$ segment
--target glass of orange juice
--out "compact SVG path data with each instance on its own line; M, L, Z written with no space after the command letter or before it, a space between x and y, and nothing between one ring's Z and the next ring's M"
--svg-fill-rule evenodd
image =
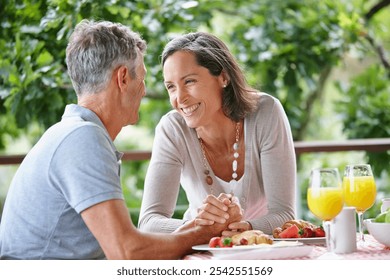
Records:
M334 168L316 168L311 171L309 187L307 193L307 200L309 209L315 216L323 221L323 225L326 235L326 242L328 251L332 252L330 233L330 225L332 220L339 214L343 207L344 203L343 194L343 190L338 169Z
M343 185L345 204L349 206L354 206L358 215L358 221L360 236L360 240L364 243L363 220L363 215L365 211L371 207L375 203L376 195L376 186L371 167L369 164L356 164L352 165L347 165L345 168L343 178Z

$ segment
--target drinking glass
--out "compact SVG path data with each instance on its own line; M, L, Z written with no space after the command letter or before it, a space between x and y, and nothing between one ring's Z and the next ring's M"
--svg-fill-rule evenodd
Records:
M331 245L330 228L331 221L339 214L343 207L344 202L343 197L343 191L339 171L335 168L316 168L311 171L310 178L310 182L307 194L307 200L309 209L315 216L323 221L323 225L325 232L327 249L330 253L333 249Z
M376 193L376 186L370 164L355 164L353 165L348 165L345 167L343 179L343 186L345 203L346 205L355 207L358 215L358 224L360 236L360 241L364 243L363 220L363 215L365 211L371 207L375 203Z

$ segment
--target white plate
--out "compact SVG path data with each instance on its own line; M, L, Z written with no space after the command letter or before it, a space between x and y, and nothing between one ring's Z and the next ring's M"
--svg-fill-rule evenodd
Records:
M267 244L252 245L236 246L224 248L211 248L206 244L194 246L192 248L199 251L208 251L212 253L214 259L245 259L249 260L254 259L285 259L294 258L308 256L313 249L314 248L310 246L306 246L302 243L298 242L294 242L278 241L271 245Z
M326 245L326 238L324 237L312 237L310 238L273 238L274 241L283 241L292 242L290 241L297 242L297 241L299 242L310 245Z

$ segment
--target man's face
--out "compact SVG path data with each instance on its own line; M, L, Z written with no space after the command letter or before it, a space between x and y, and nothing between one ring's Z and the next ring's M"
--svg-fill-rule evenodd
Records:
M143 59L141 59L137 67L136 65L135 71L136 75L132 78L130 78L131 80L127 96L127 103L129 116L129 120L127 124L131 124L132 125L138 122L139 116L139 112L140 104L142 99L146 93L145 80L146 72L146 68L144 64Z

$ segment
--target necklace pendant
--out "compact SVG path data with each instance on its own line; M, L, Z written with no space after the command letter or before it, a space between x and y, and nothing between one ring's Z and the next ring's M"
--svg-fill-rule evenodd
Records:
M211 186L213 183L213 178L212 180L211 176L207 175L205 180L207 184Z
M232 192L231 190L232 195L234 195L233 190L236 185L238 176L237 172L238 168L238 163L237 159L239 158L239 150L240 124L238 121L236 124L236 133L235 142L233 145L233 159L234 157L232 164L232 180L230 181L232 188ZM200 138L198 134L198 138L203 158L203 162L205 179L206 184L210 186L210 187L211 194L213 194L213 180L209 173L211 173L207 164L206 154L205 152L205 148L201 136Z
M234 174L237 170L238 166L238 164L236 158L232 163L232 168Z

